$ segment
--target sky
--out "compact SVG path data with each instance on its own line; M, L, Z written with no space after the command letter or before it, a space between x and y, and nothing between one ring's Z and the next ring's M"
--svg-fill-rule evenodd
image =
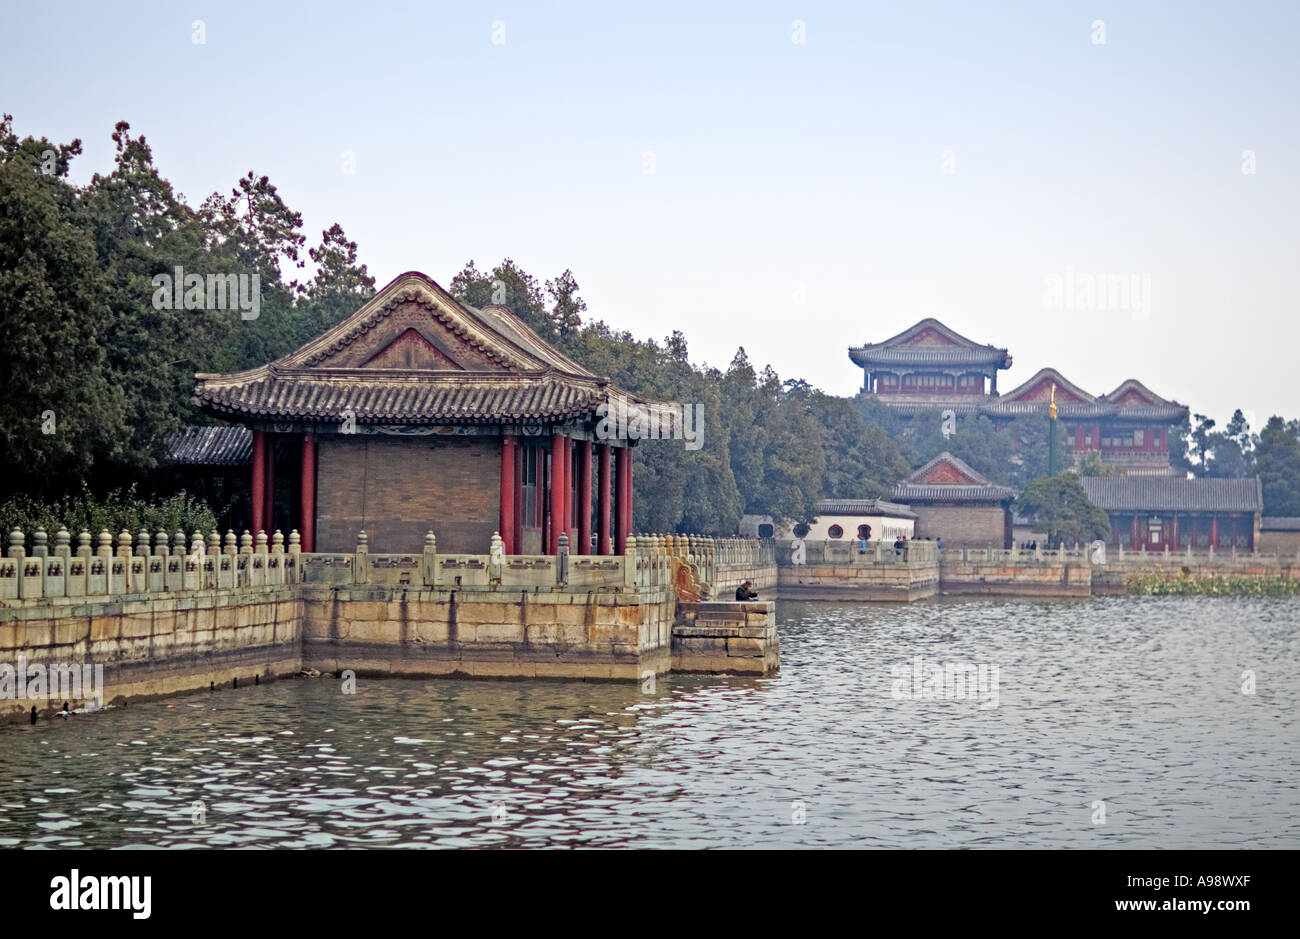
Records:
M1273 413L1300 418L1300 382L1293 381L1300 327L1300 56L1300 4L1292 2L772 3L237 3L178 3L7 4L0 13L0 109L13 114L17 133L84 142L72 181L112 169L112 125L123 118L152 145L157 166L193 206L251 170L268 175L290 207L302 212L309 246L338 221L381 286L405 270L421 270L445 286L470 258L484 269L509 256L541 281L572 268L592 316L643 338L684 331L693 360L725 367L742 344L753 362L846 396L863 382L847 347L882 340L931 315L972 339L1009 348L1015 364L998 379L1004 393L1049 364L1095 395L1132 378L1223 423L1239 407L1259 426Z

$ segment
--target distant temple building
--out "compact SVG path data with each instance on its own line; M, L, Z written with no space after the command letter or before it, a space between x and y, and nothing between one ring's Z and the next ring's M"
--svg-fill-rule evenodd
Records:
M917 516L915 537L942 540L944 547L979 546L1010 547L1012 534L1011 505L1017 494L1014 489L996 484L945 450L892 489L891 497L907 505Z
M170 441L177 467L222 467L221 490L243 499L252 531L298 528L304 551L351 552L365 529L371 552L412 553L421 551L426 531L433 529L441 552L482 554L489 549L493 532L500 532L507 554L553 554L566 534L574 554L622 552L632 524L631 439L597 439L600 406L634 398L551 348L504 307L472 308L456 300L427 276L413 271L397 277L357 311L298 350L274 362L234 374L196 374L195 401L204 411L243 427L190 429ZM232 470L247 475L247 488L228 478Z
M1136 550L1163 551L1167 546L1171 551L1221 549L1255 550L1259 544L1261 532L1262 492L1260 479L1178 478L1124 478L1084 477L1079 480L1090 501L1107 513L1111 525L1110 544Z
M1169 433L1188 417L1188 407L1159 396L1135 379L1129 379L1107 394L1093 396L1051 368L1044 368L1019 386L1000 396L997 386L998 372L1011 366L1013 360L1006 349L976 343L930 317L882 342L849 349L850 359L864 370L863 392L909 416L924 411L951 410L957 415L985 415L998 425L1024 414L1047 415L1049 397L1054 384L1060 420L1071 439L1076 460L1090 450L1125 475L1177 476L1169 460Z

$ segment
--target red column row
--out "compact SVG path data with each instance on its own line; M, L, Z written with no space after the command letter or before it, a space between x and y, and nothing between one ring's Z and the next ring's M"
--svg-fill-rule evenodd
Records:
M271 533L275 528L274 509L275 478L274 473L274 438L265 431L253 431L250 506L250 528L254 535L260 532ZM314 552L314 525L316 505L315 491L316 475L316 443L314 433L306 430L303 435L301 448L300 519L299 528L301 551Z
M575 455L572 438L558 434L552 436L552 455L549 488L550 523L544 533L548 552L557 553L560 533L569 534L574 554L591 554L591 531L593 442L580 440ZM632 475L630 447L618 447L616 459L612 459L612 445L601 443L596 455L597 491L596 553L603 555L610 553L612 527L614 554L624 554L632 525ZM520 553L523 541L522 492L524 449L513 435L503 435L501 456L499 530L507 553ZM269 531L274 525L274 463L273 440L265 431L252 432L251 527L253 532ZM304 552L313 552L316 505L316 438L311 430L302 434L300 501L300 543ZM574 506L572 496L576 476L577 487L577 526L573 529Z
M542 448L524 448L513 435L503 435L500 466L499 529L508 554L522 552L524 520L522 516L524 461L534 453L538 459L537 479L546 499L542 534L544 550L552 554L558 552L560 534L568 534L572 554L592 554L592 490L594 462L596 492L595 553L605 555L611 553L611 528L615 553L622 553L631 529L631 485L630 452L625 447L619 450L616 473L610 444L574 440L566 435L556 434L551 438L549 474L544 473L546 450Z

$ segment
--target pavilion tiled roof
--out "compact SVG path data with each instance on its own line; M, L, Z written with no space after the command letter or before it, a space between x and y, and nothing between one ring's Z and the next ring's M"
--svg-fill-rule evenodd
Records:
M891 497L905 503L942 501L953 502L998 503L1015 498L1016 490L995 483L947 451L941 453L916 470L904 481L892 488ZM971 481L969 484L958 484L922 482L929 472L941 463L948 463Z
M1262 491L1259 479L1184 478L1151 476L1128 477L1081 477L1080 482L1090 501L1107 512L1240 512L1257 513L1262 511Z
M167 449L169 462L184 465L206 465L242 466L251 463L252 431L245 426L188 426L168 436L165 442Z
M546 373L512 375L508 379L454 372L433 378L419 375L373 376L323 371L310 374L278 374L268 366L224 380L209 378L195 395L206 411L271 419L336 420L350 410L357 421L373 423L516 421L558 419L590 413L609 396L609 384L596 380L578 380Z
M618 397L653 409L659 406L628 394L551 347L504 307L475 308L459 302L423 273L409 272L399 276L353 314L297 350L269 364L233 374L197 374L194 401L207 412L236 420L331 421L352 417L361 423L488 423L561 420L592 414L601 403Z
M871 343L849 349L850 358L861 367L889 365L934 365L938 366L991 365L1004 369L1010 367L1012 360L1006 349L977 343L957 333L934 318L926 318L900 333L879 343ZM916 342L916 338L928 330L948 341L946 344L928 344Z

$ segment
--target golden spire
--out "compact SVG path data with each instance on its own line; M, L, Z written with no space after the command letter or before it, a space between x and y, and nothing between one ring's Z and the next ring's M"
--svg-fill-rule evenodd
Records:
M1053 382L1051 389L1050 403L1049 406L1050 418L1054 420L1057 418L1057 407L1055 399L1055 392L1056 386Z

